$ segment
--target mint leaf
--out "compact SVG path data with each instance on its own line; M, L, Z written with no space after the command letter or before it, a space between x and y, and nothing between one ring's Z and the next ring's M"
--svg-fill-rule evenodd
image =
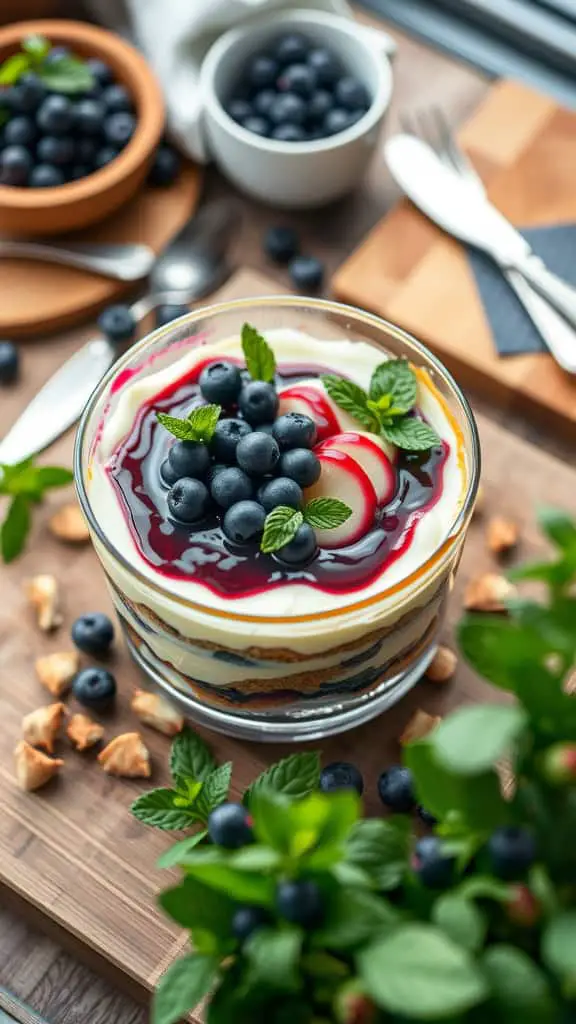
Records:
M321 375L321 380L330 398L341 408L349 413L362 425L369 431L378 432L379 428L378 419L368 407L368 395L361 387L351 381L332 375Z
M157 419L171 434L179 440L186 441L192 441L196 440L194 429L188 420L182 419L163 413L157 413Z
M231 935L232 916L237 908L233 900L224 893L216 891L187 875L180 884L161 893L159 897L159 903L170 918L183 927L191 930L197 928L208 930L223 940Z
M251 844L231 854L229 863L233 866L242 870L251 871L267 871L274 870L280 866L281 862L281 858L276 851L267 846L255 844Z
M338 527L348 520L352 513L352 509L341 500L329 497L319 497L308 502L304 510L304 521L314 528L319 529L330 529Z
M43 36L39 34L30 34L23 39L22 44L22 49L32 60L35 63L42 60L47 55L51 48L49 41Z
M481 965L489 983L491 998L503 1015L500 1019L509 1021L513 1024L552 1024L558 1020L557 1010L554 1006L547 978L530 957L520 949L503 944L496 944L486 950Z
M474 776L465 776L454 773L441 764L429 739L407 745L404 752L404 762L412 772L419 802L438 818L443 819L452 812L457 811L469 828L480 830L491 829L508 821L509 809L502 797L498 777L495 771L486 771Z
M381 429L383 437L392 444L401 449L408 451L422 451L427 450L441 443L441 439L434 429L419 419L412 417L403 417L391 424L383 424Z
M207 837L207 830L204 829L174 844L158 859L157 866L161 868L169 868L177 866Z
M569 982L572 989L576 983L576 910L565 910L552 919L545 929L542 939L542 957L546 965L561 979Z
M227 800L232 774L232 763L228 762L215 769L206 777L194 806L195 812L206 823L212 810Z
M218 971L218 961L215 957L197 954L190 954L175 961L161 977L154 995L152 1005L152 1024L176 1024L197 1006L213 985Z
M391 359L379 365L372 375L369 391L369 398L376 402L383 397L390 397L391 401L389 410L389 414L405 414L413 408L416 402L417 394L417 378L406 359L401 358L397 359Z
M256 778L244 794L243 801L249 808L252 797L262 791L270 791L288 796L294 799L301 799L318 789L320 776L320 761L319 754L315 752L304 752L291 755L273 765Z
M257 983L284 991L296 991L300 986L298 967L303 939L302 931L292 928L285 928L281 930L266 927L259 929L246 943L242 951L249 961L249 985Z
M280 505L271 511L266 517L260 549L263 553L272 553L291 541L304 521L304 517L302 512L289 507Z
M241 339L242 347L248 371L252 379L270 382L274 380L276 369L276 363L273 351L263 336L250 324L246 323L242 326Z
M36 484L42 492L51 488L57 488L65 486L72 482L74 478L73 474L70 470L60 467L43 466L36 469L35 474Z
M221 412L221 407L216 405L208 405L195 408L186 419L179 418L163 413L157 413L157 419L171 434L180 440L192 442L208 443L212 437Z
M28 56L23 53L17 53L6 59L0 67L0 86L11 85L17 82L23 73L29 70L31 62Z
M500 903L506 903L511 897L511 886L490 876L476 875L461 883L455 893L461 897L468 900L473 899L488 899Z
M398 920L397 914L385 900L375 897L374 893L362 889L338 887L331 895L321 928L314 930L311 941L312 945L333 950L345 950L352 949L384 932Z
M351 864L367 873L379 890L388 891L397 887L408 868L411 838L411 829L409 820L404 817L393 817L386 820L380 819L361 819L354 825L346 841L344 850L347 864Z
M232 866L214 847L195 851L181 864L186 875L197 879L208 887L224 893L236 901L268 906L272 905L275 884L273 879L260 872L251 872Z
M432 910L432 921L458 945L471 952L477 952L482 946L485 938L487 927L487 921L484 915L471 900L464 898L453 891L439 896Z
M86 64L82 61L74 57L64 57L50 64L44 64L37 68L37 73L47 87L54 92L72 94L90 90L94 84L94 78Z
M131 807L132 814L140 821L153 827L168 831L184 830L197 822L198 818L194 810L190 807L178 807L175 803L176 794L174 790L166 788L159 788L143 794L134 801Z
M188 780L192 782L205 781L210 773L216 768L216 763L209 749L200 736L187 727L177 735L173 741L170 753L170 769L172 776L175 780Z
M23 550L27 536L30 530L31 520L29 507L27 499L22 495L17 495L12 500L0 529L0 549L3 562L7 564L14 560Z
M487 704L458 708L429 735L428 740L440 764L458 775L474 775L489 769L503 756L510 752L511 747L528 726L528 716L520 705L493 705Z
M538 522L541 529L556 546L562 551L568 551L576 547L576 523L568 514L560 510L547 506L543 506L538 509Z

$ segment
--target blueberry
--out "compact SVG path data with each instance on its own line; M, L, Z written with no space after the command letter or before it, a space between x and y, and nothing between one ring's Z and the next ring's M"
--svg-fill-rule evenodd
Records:
M86 68L98 84L102 87L109 86L113 80L113 73L110 67L103 61L97 58L91 58L86 61Z
M15 345L9 341L0 341L0 384L7 385L14 383L18 377L19 373L19 352Z
M24 187L28 182L29 175L32 167L32 160L29 151L22 146L11 145L5 148L0 154L0 184L20 187Z
M115 304L105 308L98 318L97 323L99 328L109 341L116 343L121 343L129 341L133 338L136 326L133 314L128 306L123 304Z
M247 422L253 426L273 421L278 410L279 402L278 396L273 385L263 381L253 380L244 385L241 390L238 399L239 408Z
M19 78L18 82L13 91L12 100L13 109L21 113L32 113L36 111L46 96L47 91L45 85L34 72L27 72Z
M281 505L299 509L303 502L303 497L302 490L296 482L286 477L277 477L264 484L260 489L258 495L259 500L267 512Z
M268 117L272 105L275 101L277 96L276 92L272 89L263 89L256 94L253 99L252 102L253 111L257 114L264 117Z
M94 158L94 167L96 171L106 166L118 156L119 151L116 147L109 146L99 148Z
M251 115L242 121L242 126L248 131L259 136L266 137L270 134L270 126L267 119L256 115Z
M165 143L160 145L156 151L154 158L148 177L150 184L157 187L167 187L173 184L180 172L181 168L181 158L178 152L171 146Z
M315 122L323 122L328 112L332 110L334 103L333 97L331 93L324 89L317 89L310 98L308 104L308 119Z
M37 123L40 129L48 134L63 135L70 131L73 125L74 113L71 101L63 95L55 94L47 96L42 102L37 113Z
M315 73L319 84L323 86L332 86L340 76L342 72L342 68L339 60L332 52L322 47L318 47L311 50L307 57L307 64Z
M215 474L211 484L211 494L213 499L221 508L226 509L239 502L252 498L253 492L253 484L247 474L237 467L228 467Z
M167 497L168 508L174 519L187 524L198 522L206 515L210 502L210 497L207 487L199 480L187 477L182 477L171 487Z
M183 304L164 304L157 307L155 317L156 327L161 327L189 313L189 307Z
M231 925L233 936L241 942L245 942L253 933L270 922L270 915L263 907L254 905L242 905L238 907L233 916Z
M230 468L222 463L212 462L208 470L206 478L208 486L211 487L213 482L217 475L225 469Z
M314 555L317 549L316 537L313 528L308 524L304 522L298 529L293 539L275 552L282 561L292 565L299 565L307 563Z
M133 112L133 103L130 94L124 85L118 84L113 84L106 87L102 92L100 96L101 101L104 105L105 109L108 113L127 112Z
M266 232L264 237L263 246L266 255L275 262L282 264L287 263L298 253L300 244L297 232L294 228L288 226L278 225L269 228Z
M413 785L412 775L409 769L400 765L394 765L380 775L378 782L378 790L381 801L389 810L400 813L408 813L415 809L416 803Z
M72 687L73 695L80 703L93 710L100 712L106 711L113 703L116 695L116 681L111 672L99 667L90 667L80 671L74 679Z
M335 87L335 94L336 102L342 107L350 111L355 110L359 108L367 110L370 105L370 97L364 84L360 81L352 76L346 76L338 80Z
M536 842L531 832L524 828L517 826L503 826L493 832L488 842L488 851L490 858L493 872L499 878L506 881L516 881L521 880L536 858Z
M169 488L179 480L179 474L172 468L168 459L165 459L160 468L160 473L161 481Z
M95 159L98 148L98 144L96 140L92 138L81 138L76 140L75 144L76 156L80 162L91 165Z
M324 266L318 258L311 256L296 256L289 264L289 272L294 285L301 290L306 291L316 291L321 287L324 277Z
M178 476L178 478L187 477L198 479L204 477L208 470L210 463L210 454L207 446L201 442L191 441L175 441L168 453L168 460L171 467Z
M322 895L318 886L314 881L306 879L284 881L279 883L276 890L276 909L282 918L306 928L311 928L319 925L323 917L324 909Z
M136 120L133 114L123 111L111 114L106 117L103 124L103 135L107 142L114 146L123 147L129 142L133 135L136 127Z
M252 500L244 500L230 507L225 513L222 525L225 535L233 542L239 544L248 543L257 539L263 531L266 515L262 505Z
M358 769L354 764L347 762L332 762L323 769L320 776L320 790L324 792L330 792L345 789L353 789L361 796L364 789L364 783L362 775Z
M306 119L307 111L307 107L303 98L293 93L287 92L278 96L270 109L269 117L271 122L275 125L285 124L302 125Z
M284 92L291 92L306 98L312 94L317 85L317 78L315 72L307 64L292 64L285 68L277 83L278 89Z
M279 417L275 422L273 428L273 435L277 441L281 450L285 451L296 448L312 448L316 442L317 434L316 424L310 417L302 413L290 412Z
M76 163L70 166L67 171L67 179L69 182L80 180L86 177L91 173L91 169L85 164Z
M57 166L65 166L71 162L75 153L75 148L73 138L66 136L61 137L46 135L39 140L37 147L37 157L40 162Z
M242 385L242 380L239 368L234 363L224 360L219 360L208 364L201 372L199 380L200 391L207 402L218 404L225 407L232 405L236 402Z
M24 146L30 146L35 142L37 135L37 131L34 121L29 117L23 115L12 118L5 126L3 141L5 146L11 145Z
M284 35L278 39L274 48L274 55L277 61L284 66L290 64L304 60L306 58L309 48L309 43L305 36L295 32Z
M279 74L280 68L276 60L264 54L260 54L252 59L247 71L247 79L251 87L257 89L261 89L270 86L274 84Z
M250 425L243 420L232 418L219 420L214 431L211 442L212 453L217 461L226 464L233 465L236 460L236 451L239 441L253 431Z
M49 164L37 164L32 170L30 176L29 185L34 188L42 188L62 186L65 182L65 176L62 169Z
M239 466L250 475L263 476L273 472L280 455L278 445L272 436L256 430L240 440L236 450L236 459Z
M424 824L429 827L434 827L438 823L438 819L429 811L425 808L423 806L419 805L416 810L417 815Z
M323 121L323 130L327 136L335 135L347 129L351 124L351 113L341 108L335 107L328 111Z
M208 831L210 839L217 845L229 849L238 849L252 842L253 836L251 820L247 810L242 804L235 802L226 802L221 804L212 811L208 818Z
M425 836L417 841L414 852L413 865L415 871L423 885L432 889L443 889L448 887L453 883L455 874L455 858L443 853L442 842L437 836Z
M272 131L270 137L277 141L292 143L296 143L305 141L307 137L304 130L300 125L285 124L277 125Z
M278 468L281 474L294 480L303 488L310 487L319 480L321 473L321 463L315 454L306 448L296 448L282 453Z
M76 129L87 136L94 136L99 134L101 130L105 115L105 108L103 103L96 99L88 99L79 100L76 104L74 110L74 121Z
M72 626L71 634L74 644L84 653L97 657L107 654L114 639L114 627L109 617L102 613L92 613L83 615L76 619Z
M239 123L241 123L247 118L251 116L253 112L253 107L247 100L240 98L235 98L230 101L226 107L226 111L233 120Z

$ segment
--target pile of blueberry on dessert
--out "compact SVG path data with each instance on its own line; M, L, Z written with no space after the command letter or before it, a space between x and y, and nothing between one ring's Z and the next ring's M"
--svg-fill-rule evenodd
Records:
M251 57L225 106L230 116L250 132L279 141L294 143L323 139L341 132L357 122L369 109L371 98L364 83L350 73L336 53L299 33L289 33L273 40L268 48Z
M130 141L137 127L137 116L132 97L124 85L116 81L111 67L99 58L82 59L64 46L52 46L46 38L36 35L24 38L20 52L12 55L0 66L0 184L19 187L42 188L54 187L83 178L112 162ZM169 146L162 142L156 153L150 176L151 184L170 185L179 171L179 155Z

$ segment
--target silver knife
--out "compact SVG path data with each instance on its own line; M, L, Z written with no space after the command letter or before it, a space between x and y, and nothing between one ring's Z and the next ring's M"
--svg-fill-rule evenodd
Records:
M395 180L414 203L432 220L455 237L488 253L501 268L516 271L576 328L576 289L547 269L544 263L533 252L529 244L495 207L485 197L472 195L457 173L445 166L433 150L418 139L410 135L396 135L385 144L385 154L388 166Z

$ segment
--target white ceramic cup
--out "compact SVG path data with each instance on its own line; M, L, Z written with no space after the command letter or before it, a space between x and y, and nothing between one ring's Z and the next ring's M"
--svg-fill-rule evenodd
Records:
M204 118L210 152L225 175L241 189L263 202L282 208L312 208L335 200L354 188L362 177L376 147L382 122L390 102L392 87L392 72L390 58L394 45L389 37L339 15L314 10L293 10L264 17L256 22L226 32L212 45L203 62L200 84L202 90ZM298 143L288 143L261 137L243 128L227 114L223 104L227 102L246 62L276 36L290 30L301 31L313 41L334 51L348 70L365 84L372 98L371 106L362 118L343 132L325 139Z

